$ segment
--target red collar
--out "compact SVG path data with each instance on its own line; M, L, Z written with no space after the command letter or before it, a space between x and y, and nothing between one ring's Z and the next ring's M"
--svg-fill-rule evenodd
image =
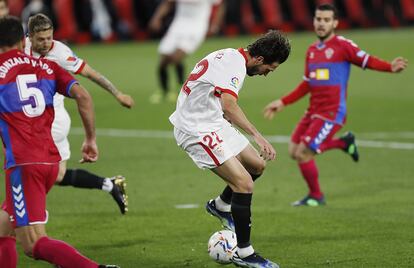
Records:
M246 64L247 65L248 60L245 50L243 48L239 48L238 50L243 57L244 57Z

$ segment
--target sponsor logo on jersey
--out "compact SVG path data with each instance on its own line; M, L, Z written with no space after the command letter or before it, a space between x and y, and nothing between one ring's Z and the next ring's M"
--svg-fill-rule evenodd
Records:
M67 61L75 62L77 59L76 57L70 56L67 58Z
M325 50L325 55L327 59L331 59L334 54L334 50L331 48L329 48Z
M329 69L325 69L327 68L323 69L316 69L315 72L311 72L310 76L312 77L310 78L315 78L317 80L329 80L330 76L330 74Z
M233 77L231 80L231 81L230 85L236 89L238 89L239 83L240 83L238 77Z
M323 127L320 131L315 139L315 144L318 145L322 143L327 137L331 131L334 125L333 123L327 122L326 122Z

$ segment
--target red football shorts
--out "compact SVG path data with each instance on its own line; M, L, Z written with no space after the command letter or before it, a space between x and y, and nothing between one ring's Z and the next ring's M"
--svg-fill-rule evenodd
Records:
M14 228L31 225L40 224L44 224L47 222L46 199L46 195L49 191L55 182L58 174L59 164L38 164L24 165L10 168L5 170L6 196L6 200L1 207L10 215L11 222Z
M302 142L307 145L307 147L316 153L320 153L319 147L325 142L330 140L342 127L342 125L337 124L315 117L311 118L311 116L306 114L301 120L296 127L291 137L291 142L298 144Z

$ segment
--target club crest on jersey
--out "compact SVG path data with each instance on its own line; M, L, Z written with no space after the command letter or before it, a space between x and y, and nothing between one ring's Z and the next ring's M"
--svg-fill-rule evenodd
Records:
M331 48L329 48L325 50L325 55L327 59L331 59L334 54L334 50Z
M236 89L238 88L240 82L239 81L238 77L233 77L231 80L231 81L230 85Z

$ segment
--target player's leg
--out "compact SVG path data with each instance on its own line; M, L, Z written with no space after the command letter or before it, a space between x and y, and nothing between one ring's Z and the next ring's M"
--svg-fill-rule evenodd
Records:
M104 178L82 169L67 169L66 164L71 155L69 142L67 137L70 129L70 123L71 123L69 115L64 107L63 101L55 107L55 118L52 125L52 133L53 139L58 150L62 160L59 164L59 170L56 182L59 186L68 186L68 185L79 188L96 189L103 190L111 194L123 214L127 211L127 198L125 190L125 178L122 176L117 176L109 178Z
M181 86L185 81L184 63L183 62L187 54L184 50L180 49L177 49L171 56L173 62L175 66L177 76L177 80Z
M232 157L224 162L223 164L211 170L226 181L228 185L233 191L231 202L231 211L234 221L235 227L235 231L237 238L237 249L233 261L236 265L240 265L243 267L278 267L276 264L262 257L256 253L250 242L251 226L251 206L254 184L249 172L247 171L236 157Z
M72 186L77 188L92 189L97 189L105 191L111 194L111 195L116 202L119 207L122 214L125 214L128 210L128 203L126 191L126 181L124 177L120 175L109 178L105 178L95 174L82 169L66 169L66 161L61 161L59 165L59 175L56 182L59 186Z
M246 148L241 151L236 157L249 173L253 181L256 181L262 174L266 166L266 162L262 159L256 149L249 143ZM227 211L227 206L230 206L233 191L230 186L226 186L222 193L216 199L217 208L223 211Z
M11 168L6 170L6 195L5 210L10 216L10 220L13 226L17 239L21 244L25 253L29 256L38 259L44 260L62 267L91 267L95 268L99 265L83 256L79 253L71 246L62 241L52 239L48 238L45 229L45 225L47 221L46 200L46 194L52 186L56 178L58 170L58 164L54 165L30 165Z
M340 149L344 151L346 153L351 156L351 157L354 162L358 162L359 160L359 155L356 142L355 141L355 136L352 132L348 132L339 138L333 138L324 142L320 147L320 151L323 152L333 149Z
M318 169L314 157L315 153L307 147L308 145L315 132L313 125L315 121L307 115L305 115L298 124L292 134L290 143L289 144L289 154L297 163L300 171L309 189L309 194L301 200L295 202L291 204L295 206L301 205L316 205L322 204L323 199L323 195L320 189ZM311 200L308 204L307 200Z
M155 93L150 96L150 102L154 104L159 104L169 91L169 84L168 65L172 64L172 60L171 56L176 49L177 39L178 38L173 29L170 27L167 32L163 37L160 42L158 49L158 54L159 52L160 57L157 69L157 74L160 87L161 91L157 90Z
M9 221L9 215L4 210L0 209L0 261L1 267L6 268L16 268L17 264L16 240L14 236L12 236L13 232L12 226Z
M294 206L299 206L303 205L312 206L316 206L325 204L324 199L323 193L321 191L319 181L319 173L314 156L314 152L308 149L304 143L300 143L296 148L296 152L293 152L294 158L297 162L300 171L306 183L309 190L307 196L300 200L296 201L291 204Z

